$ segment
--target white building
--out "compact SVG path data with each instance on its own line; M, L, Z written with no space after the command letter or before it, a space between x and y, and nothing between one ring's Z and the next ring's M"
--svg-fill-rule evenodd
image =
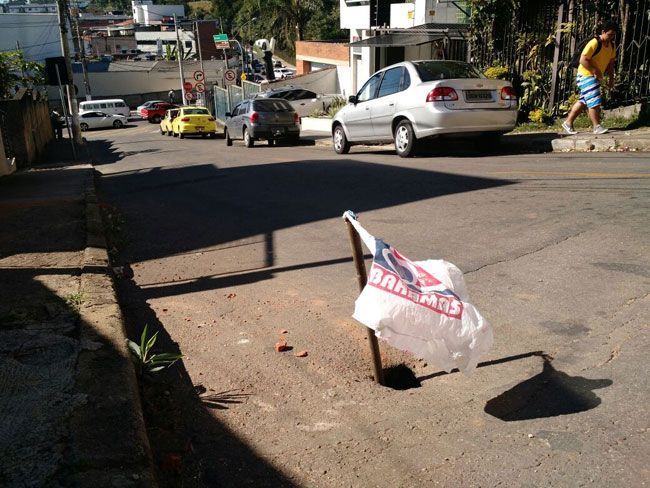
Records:
M389 0L340 0L340 28L350 29L350 93L355 93L372 74L379 69L404 60L431 59L466 59L467 47L466 36L469 17L465 1L437 0L413 0L407 3L394 3Z
M23 51L25 59L29 61L42 61L46 58L60 56L62 55L57 15L50 13L19 13L15 14L3 13L0 17L0 51L10 51L19 48ZM69 28L69 46L73 45Z
M165 46L168 45L173 49L177 43L176 34L174 31L136 31L135 36L137 47L144 54L165 55ZM179 37L183 48L186 53L189 51L193 56L196 52L196 42L194 33L190 31L179 30Z
M168 23L176 15L177 19L183 19L185 15L184 5L154 5L152 0L132 0L133 20L137 24L148 26L153 25L159 25L162 23Z

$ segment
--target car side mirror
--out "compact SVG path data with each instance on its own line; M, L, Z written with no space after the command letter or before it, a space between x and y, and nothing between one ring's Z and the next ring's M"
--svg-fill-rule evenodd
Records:
M358 99L356 95L350 95L348 99L349 103L352 103L356 105L358 103Z
M225 117L229 117L228 118L232 117L232 116L231 112L226 112L225 115Z

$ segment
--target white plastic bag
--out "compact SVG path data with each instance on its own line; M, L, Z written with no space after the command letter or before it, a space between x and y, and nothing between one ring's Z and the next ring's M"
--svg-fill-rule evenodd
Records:
M446 371L456 368L465 373L471 372L476 366L480 357L491 348L493 341L492 328L470 302L462 272L456 266L443 260L411 261L388 244L370 235L357 221L352 212L346 212L343 217L351 222L373 255L373 261L368 277L368 282L356 302L353 318L375 331L376 336L385 340L394 347L436 364Z

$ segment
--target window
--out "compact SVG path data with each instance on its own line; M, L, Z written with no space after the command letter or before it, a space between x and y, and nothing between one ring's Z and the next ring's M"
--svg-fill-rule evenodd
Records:
M253 109L257 111L264 112L287 112L293 110L290 104L285 100L253 100Z
M99 108L104 109L108 108L107 107L107 104L105 103L101 103L103 104L99 104Z
M400 87L402 76L402 67L390 69L384 72L384 74L379 90L377 97L381 97L386 96L396 93L400 91Z
M366 83L359 92L358 97L358 102L362 102L370 100L375 98L377 87L381 78L382 73L379 73L372 76Z
M193 46L192 47L192 42L190 41L185 41L185 46L186 48L190 48L190 50Z
M184 109L184 115L210 115L208 110L203 108L188 108Z
M116 104L115 102L115 107L126 107L126 104L123 102L117 102Z
M317 98L317 94L311 91L307 90L298 90L295 96L295 100L300 100Z
M410 85L410 75L407 68L403 68L403 74L401 86L400 91L406 90Z
M478 70L468 63L456 61L423 61L414 63L419 76L423 82L447 79L460 79L485 78Z

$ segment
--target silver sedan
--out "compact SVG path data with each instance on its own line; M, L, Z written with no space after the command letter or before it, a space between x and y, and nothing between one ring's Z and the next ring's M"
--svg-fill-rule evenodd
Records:
M337 153L346 154L352 144L368 142L394 142L397 154L403 158L413 154L418 140L445 135L479 136L497 138L515 127L517 115L517 98L512 86L508 81L487 79L470 64L457 61L442 61L425 60L402 62L380 70L370 78L356 95L349 97L349 103L337 113L332 124L333 145Z

